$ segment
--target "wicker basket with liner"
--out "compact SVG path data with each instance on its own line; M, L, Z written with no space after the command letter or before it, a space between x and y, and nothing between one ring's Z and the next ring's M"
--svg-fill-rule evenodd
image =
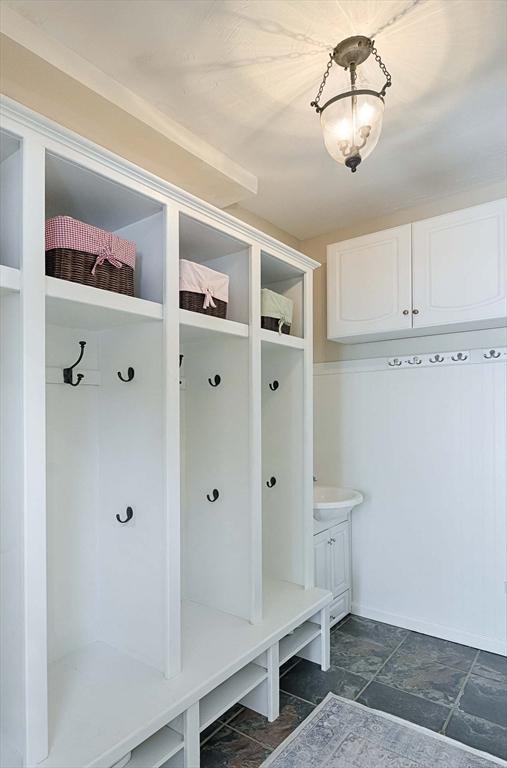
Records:
M205 266L185 259L180 259L180 280L179 284L180 308L221 318L226 319L227 313L229 282L229 276Z
M136 255L136 244L111 233L67 216L57 216L47 220L45 225L46 275L131 296L134 296L134 274Z
M293 301L290 299L269 289L261 289L261 327L268 330L275 331L279 333L290 334L291 330L293 311Z

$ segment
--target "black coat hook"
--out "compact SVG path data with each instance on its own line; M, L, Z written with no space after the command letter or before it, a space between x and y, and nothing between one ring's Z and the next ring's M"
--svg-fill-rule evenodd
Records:
M275 391L279 388L279 384L278 380L275 380L271 383L269 383L269 387L271 391Z
M270 488L271 488L276 485L277 479L276 481L276 477L272 476L266 483L267 487Z
M84 374L77 374L77 378L74 383L73 376L73 370L81 361L83 357L84 353L84 349L86 345L86 341L79 341L80 349L80 353L78 358L76 362L71 366L63 369L63 377L64 383L69 384L74 387L78 386L83 378L84 378Z
M119 514L116 514L116 518L118 522L123 524L128 522L132 519L133 515L133 511L132 507L128 506L126 509L126 519L122 520Z
M492 349L487 353L483 354L484 359L495 359L500 357L500 353L493 349Z
M124 378L121 372L119 370L117 373L118 376L121 381L125 382L129 382L133 380L135 373L133 367L129 367L127 373L127 378Z
M221 379L220 375L216 374L213 379L209 378L208 379L208 383L213 387L217 387L221 383Z
M209 502L215 502L219 497L219 493L218 489L214 488L212 492L212 496L211 498L209 494L206 494L206 497Z
M468 355L465 353L459 352L455 354L457 355L452 355L451 358L452 361L465 361L468 359Z

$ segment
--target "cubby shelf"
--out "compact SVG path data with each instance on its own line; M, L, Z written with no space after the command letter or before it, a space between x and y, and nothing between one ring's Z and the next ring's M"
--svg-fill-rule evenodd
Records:
M321 630L320 625L307 621L281 640L279 646L279 664L282 665L296 654L310 642L320 635Z
M265 669L254 663L250 663L217 687L200 701L200 730L204 730L232 706L239 701L267 678L267 673Z
M168 760L182 749L184 744L182 736L170 727L166 726L161 729L135 749L132 751L132 755L128 764L129 768L159 768Z
M305 340L302 338L285 334L280 334L271 330L261 329L260 336L262 342L273 344L293 349L299 349L303 350L305 347Z
M223 334L247 338L249 334L249 329L248 325L241 323L187 310L179 309L180 321L180 338L184 341L192 341L201 340L210 335Z
M93 330L103 330L134 323L149 321L161 321L163 317L163 309L161 304L154 302L51 277L46 277L46 321L51 324Z
M16 293L20 291L20 272L18 269L2 265L0 265L0 296L12 293Z

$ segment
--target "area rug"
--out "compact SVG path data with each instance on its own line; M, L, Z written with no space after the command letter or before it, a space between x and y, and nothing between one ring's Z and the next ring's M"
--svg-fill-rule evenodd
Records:
M378 711L329 693L327 697L289 737L270 755L260 768L339 768L491 768L495 766L507 766L505 761L470 748L446 737L386 713Z

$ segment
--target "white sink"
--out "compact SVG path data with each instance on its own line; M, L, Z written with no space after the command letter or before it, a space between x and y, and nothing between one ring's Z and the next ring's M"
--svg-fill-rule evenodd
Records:
M313 515L315 520L323 522L329 521L341 516L363 501L363 497L361 493L353 489L333 487L314 486L314 494Z

